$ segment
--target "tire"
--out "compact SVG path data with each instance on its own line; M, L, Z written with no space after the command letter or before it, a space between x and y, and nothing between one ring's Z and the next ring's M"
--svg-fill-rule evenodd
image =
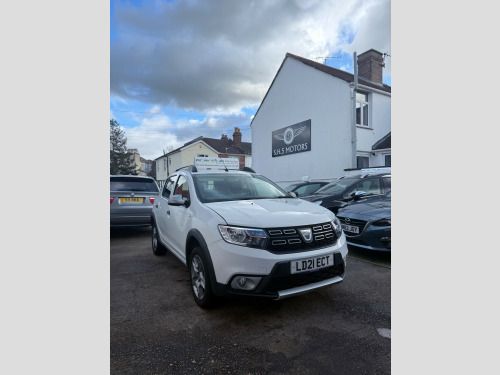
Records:
M167 250L161 243L159 237L158 230L155 222L152 225L152 248L154 255L158 256L162 256L166 254Z
M209 268L204 253L200 247L196 247L192 251L189 262L189 267L193 296L195 301L201 308L210 308L214 306L216 301L216 297L213 292L211 286Z

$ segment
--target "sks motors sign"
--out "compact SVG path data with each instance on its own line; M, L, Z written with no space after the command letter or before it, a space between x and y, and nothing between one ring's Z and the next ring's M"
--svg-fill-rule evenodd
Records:
M273 131L272 134L272 157L282 156L302 152L311 151L311 119L299 123Z

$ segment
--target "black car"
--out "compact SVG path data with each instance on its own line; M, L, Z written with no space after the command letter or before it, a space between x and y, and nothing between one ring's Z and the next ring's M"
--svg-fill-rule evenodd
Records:
M359 175L339 178L340 179L322 187L313 194L301 197L301 199L307 200L318 204L329 209L336 214L340 208L345 206L347 202L371 196L383 195L391 190L391 175L386 173L381 174Z
M328 184L330 182L321 181L323 182L306 182L298 183L287 186L284 190L288 191L289 192L293 192L298 196L303 196L312 194L322 187Z

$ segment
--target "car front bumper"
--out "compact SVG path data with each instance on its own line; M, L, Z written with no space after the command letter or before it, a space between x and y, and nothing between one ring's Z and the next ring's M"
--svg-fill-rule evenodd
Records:
M215 270L216 280L216 286L215 290L217 295L233 294L264 297L276 299L282 299L306 293L315 289L341 282L345 274L346 258L348 250L345 237L343 233L339 240L332 246L307 251L282 254L275 254L265 250L232 245L222 240L209 246L213 264L217 265ZM302 260L325 256L333 254L333 265L326 267L299 273L291 273L291 262L295 260ZM256 287L252 290L248 291L236 289L231 286L234 279L241 276L256 277L261 278Z

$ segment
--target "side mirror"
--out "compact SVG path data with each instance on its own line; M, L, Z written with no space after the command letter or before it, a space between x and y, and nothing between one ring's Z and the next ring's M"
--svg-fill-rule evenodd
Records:
M177 195L172 195L168 201L168 205L177 206L182 206L189 207L190 203L190 201L189 199L185 199L179 194L175 194Z
M354 200L358 200L364 197L367 194L363 191L356 191L352 196Z
M297 198L299 195L295 192L288 192L289 195L295 198Z

